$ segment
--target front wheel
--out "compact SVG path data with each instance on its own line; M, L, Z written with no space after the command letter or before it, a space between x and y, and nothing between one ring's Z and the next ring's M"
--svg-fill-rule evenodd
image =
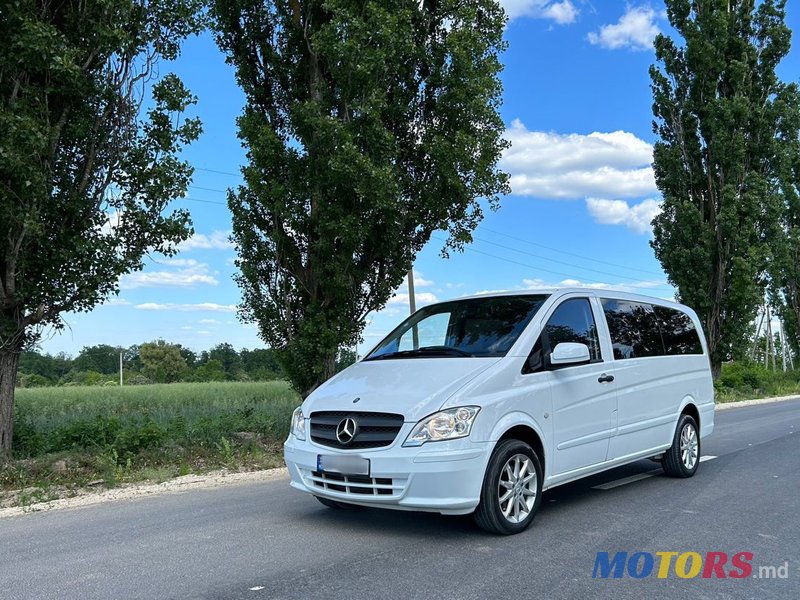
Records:
M662 460L662 466L667 475L680 478L687 478L694 475L699 465L700 449L700 440L696 421L689 415L685 414L679 419L674 436L672 446L666 451Z
M500 441L489 460L480 497L480 503L474 514L474 518L479 527L489 532L507 535L519 533L525 530L532 522L541 500L543 479L542 467L536 453L527 443L513 439Z

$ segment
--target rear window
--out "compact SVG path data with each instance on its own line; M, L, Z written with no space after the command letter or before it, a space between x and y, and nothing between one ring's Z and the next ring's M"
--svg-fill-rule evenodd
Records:
M702 345L696 328L691 318L684 312L671 308L659 306L655 306L654 310L660 321L666 355L699 354L703 353Z
M698 331L689 315L677 309L626 300L612 299L601 299L610 334L615 360L652 356L698 354L702 354L703 350Z

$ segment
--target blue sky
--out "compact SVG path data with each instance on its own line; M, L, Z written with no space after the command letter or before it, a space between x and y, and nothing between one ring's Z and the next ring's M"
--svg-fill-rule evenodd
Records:
M504 57L504 104L501 111L512 146L500 165L510 174L512 191L497 212L489 212L475 234L475 244L446 261L438 256L445 234L437 234L415 261L418 305L488 290L522 289L561 284L621 287L660 297L672 297L672 291L650 248L650 221L659 208L650 165L653 138L648 69L654 58L649 44L657 31L669 31L661 2L642 3L611 0L502 0L511 18L505 33L510 46ZM231 224L224 191L240 182L239 167L245 162L234 124L245 100L210 33L187 41L179 61L161 65L161 73L176 72L199 99L195 112L203 120L204 134L184 155L197 169L187 198L175 203L191 211L196 233L173 259L151 256L142 272L122 278L120 296L90 313L66 316L68 327L62 333L47 335L41 345L44 352L77 354L83 346L102 343L125 346L161 338L201 351L224 341L238 347L264 347L255 326L239 323L235 310L241 296L233 280L235 252L227 240ZM361 350L372 346L408 313L407 290L401 288L384 311L370 316ZM783 79L796 81L800 72L800 50L795 48L779 69ZM787 21L792 30L800 30L800 8L791 1Z

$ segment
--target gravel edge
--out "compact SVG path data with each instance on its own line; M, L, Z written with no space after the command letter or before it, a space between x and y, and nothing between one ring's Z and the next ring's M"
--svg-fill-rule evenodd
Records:
M717 403L715 410L723 410L742 407L766 404L788 401L795 400L800 400L800 395L792 395L788 396L774 397L768 398L747 400L723 403Z
M104 503L159 495L179 493L194 490L210 489L226 486L270 481L288 476L288 470L284 467L250 472L239 472L217 471L201 475L189 475L177 477L165 482L156 484L150 483L134 484L96 492L88 491L77 496L29 505L22 507L11 507L0 509L0 519L37 512L84 507Z

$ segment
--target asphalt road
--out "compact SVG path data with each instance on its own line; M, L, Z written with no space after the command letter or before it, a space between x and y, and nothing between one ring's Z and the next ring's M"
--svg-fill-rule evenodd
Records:
M800 598L800 464L800 400L718 411L716 432L705 442L701 453L718 457L703 463L694 479L674 480L653 471L655 465L647 460L547 492L533 526L520 536L498 537L480 532L468 518L377 510L337 511L322 507L315 499L290 489L285 480L103 504L85 508L33 514L0 520L0 599L111 598L371 598L657 598ZM599 551L655 552L752 552L753 575L745 578L678 578L673 570L661 580L655 571L646 578L592 578L596 555ZM759 566L784 566L788 563L787 578L758 578ZM616 486L640 474L654 475Z

